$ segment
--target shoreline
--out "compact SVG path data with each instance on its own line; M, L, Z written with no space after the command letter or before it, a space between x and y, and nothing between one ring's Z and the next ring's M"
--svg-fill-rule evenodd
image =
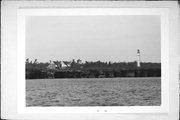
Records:
M157 78L161 79L161 77L115 77L113 78L50 78L36 79L25 79L26 81L33 80L75 80L79 79L80 80L86 80L95 79L93 80L97 79L100 80L103 79L101 80L108 79L129 79L127 80L132 79L132 80L135 79L149 79L149 78L153 79L157 79Z

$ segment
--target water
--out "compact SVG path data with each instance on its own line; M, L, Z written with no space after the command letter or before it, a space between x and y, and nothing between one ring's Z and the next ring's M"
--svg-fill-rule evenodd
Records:
M86 78L76 79L44 79L30 80L26 80L26 105L29 106L159 106L161 103L161 78Z

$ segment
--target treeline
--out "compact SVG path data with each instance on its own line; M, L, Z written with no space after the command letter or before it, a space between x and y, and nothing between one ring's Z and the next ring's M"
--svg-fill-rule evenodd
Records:
M45 62L47 63L38 63L35 59L35 62L27 62L26 60L26 78L29 79L51 78L88 78L115 77L160 77L161 75L161 65L160 63L142 62L140 68L137 67L137 62L104 62L98 61L94 62L90 61L85 61L83 64L80 60L74 61L76 60L69 61L65 61L66 65L65 67L62 66L63 62L64 61L54 61L51 63ZM53 66L55 66L50 69L49 70L49 65Z
M115 63L107 62L109 63L105 62L99 62L101 61L93 62L87 62L87 60L83 66L84 69L92 69L90 68L94 69L92 68L99 69L112 69L110 70L115 69L128 70L132 70L137 69L137 62L113 62ZM145 63L145 62L143 63L142 61L141 65L141 69L159 69L161 68L161 64L159 63L149 63L151 62Z

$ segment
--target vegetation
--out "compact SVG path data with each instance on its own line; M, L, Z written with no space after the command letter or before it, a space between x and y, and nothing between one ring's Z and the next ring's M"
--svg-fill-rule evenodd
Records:
M37 58L34 62L29 62L28 58L26 61L26 78L29 79L49 78L86 78L93 77L97 78L104 77L160 77L161 75L161 65L160 63L142 62L140 68L137 67L137 62L106 62L98 61L92 62L94 61L85 61L83 64L79 58L76 62L74 59L71 61L55 61L48 63L37 62Z

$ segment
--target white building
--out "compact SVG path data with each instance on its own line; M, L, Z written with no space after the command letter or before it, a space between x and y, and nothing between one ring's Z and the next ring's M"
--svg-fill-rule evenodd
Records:
M142 66L140 64L141 61L140 60L140 50L138 48L137 53L137 67L138 67Z
M47 67L48 70L55 70L58 66L52 62L50 61L49 65Z

